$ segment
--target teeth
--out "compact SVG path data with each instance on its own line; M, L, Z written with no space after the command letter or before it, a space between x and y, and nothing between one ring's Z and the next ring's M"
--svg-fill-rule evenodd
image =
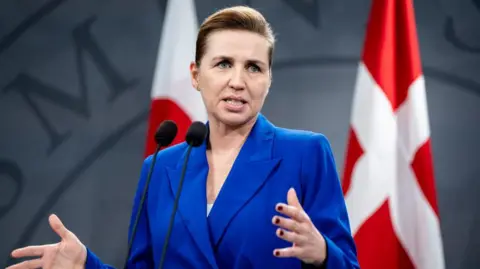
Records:
M227 99L226 102L233 105L238 105L238 106L243 104L244 103L238 100Z

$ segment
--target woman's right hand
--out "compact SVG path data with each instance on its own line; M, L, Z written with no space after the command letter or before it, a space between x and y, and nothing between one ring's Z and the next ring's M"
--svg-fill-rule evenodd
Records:
M76 269L85 268L87 252L86 248L75 235L65 227L56 215L51 215L49 218L49 223L52 229L60 236L61 240L59 243L39 246L30 246L14 250L12 253L12 257L16 258L31 257L36 257L33 259L24 261L6 268L9 269L28 269L32 268L57 269Z

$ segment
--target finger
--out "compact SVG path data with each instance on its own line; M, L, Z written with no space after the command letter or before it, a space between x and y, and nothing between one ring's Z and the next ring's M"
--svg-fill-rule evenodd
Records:
M273 251L273 255L276 257L282 258L295 257L300 258L301 248L295 247L287 247L289 248L276 249Z
M284 229L291 231L296 233L303 234L307 232L307 230L303 224L296 221L292 219L286 218L279 216L274 216L272 220L272 223L277 226Z
M42 260L40 259L33 259L35 260L30 260L24 261L20 263L16 264L6 268L7 269L31 269L42 268Z
M67 237L69 232L58 217L55 214L51 214L49 218L49 222L51 227L62 239L66 239Z
M308 222L311 220L310 219L303 209L294 207L295 206L287 205L282 203L278 203L276 207L276 211L285 215L300 222Z
M297 208L303 210L302 206L299 200L295 190L294 188L290 188L287 193L287 200L288 204Z
M302 235L297 233L288 231L280 228L278 228L276 232L276 235L280 238L285 240L296 245L301 245L305 243L307 241L306 240L305 236Z
M15 250L11 252L12 257L16 258L36 256L42 256L46 247L47 246L27 246L29 247L20 248Z

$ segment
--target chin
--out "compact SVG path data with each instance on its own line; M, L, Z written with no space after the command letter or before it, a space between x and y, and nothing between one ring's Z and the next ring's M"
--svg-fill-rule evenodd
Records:
M221 113L223 114L218 117L219 121L228 126L235 127L239 127L244 125L251 121L254 117L254 115L249 115L251 114L245 115L246 114L224 113L226 114Z

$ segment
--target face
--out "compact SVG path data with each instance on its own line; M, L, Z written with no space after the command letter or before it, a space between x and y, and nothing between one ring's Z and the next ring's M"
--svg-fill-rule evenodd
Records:
M201 60L200 66L191 63L192 85L200 91L209 116L208 120L234 127L238 127L254 120L264 104L271 81L270 68L268 64L268 56L269 44L265 38L255 33L244 31L225 30L212 33L208 38L205 54Z

